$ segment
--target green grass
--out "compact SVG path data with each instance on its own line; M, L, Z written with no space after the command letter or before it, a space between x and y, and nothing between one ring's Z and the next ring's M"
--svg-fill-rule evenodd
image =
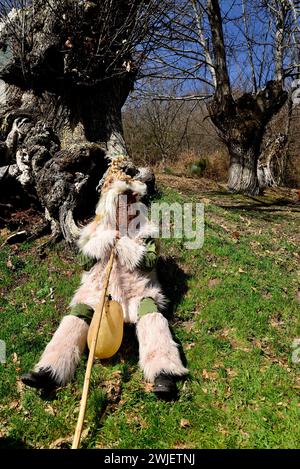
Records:
M299 337L299 306L296 297L299 286L299 241L297 237L298 213L224 209L215 205L217 195L205 209L205 242L201 251L184 250L180 240L163 241L162 250L178 262L181 275L173 274L164 283L175 304L170 322L175 338L181 345L190 370L190 377L180 384L180 399L172 403L158 401L145 385L138 367L137 345L133 329L127 327L124 343L119 353L111 360L94 365L83 447L132 448L297 448L300 440L299 415L299 365L293 364L291 359L293 338ZM46 397L22 385L19 378L22 373L31 369L56 328L79 281L80 272L73 254L63 246L56 246L43 261L38 257L35 243L15 250L6 246L0 253L0 295L1 323L0 338L7 342L7 363L0 366L0 447L27 447L32 448L69 447L76 424L86 362L81 362L75 380L55 395ZM192 199L169 189L163 189L163 201L180 202ZM189 421L187 425L182 424L183 418Z

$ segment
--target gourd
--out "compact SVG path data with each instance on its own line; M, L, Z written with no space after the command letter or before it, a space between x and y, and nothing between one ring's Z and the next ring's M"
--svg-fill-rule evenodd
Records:
M122 306L117 301L107 301L104 306L102 316L99 332L96 345L95 354L95 358L105 359L109 358L116 354L122 344L124 324ZM95 318L97 315L97 309L89 328L87 341L90 349L91 345L92 339L94 337L96 324L95 323Z

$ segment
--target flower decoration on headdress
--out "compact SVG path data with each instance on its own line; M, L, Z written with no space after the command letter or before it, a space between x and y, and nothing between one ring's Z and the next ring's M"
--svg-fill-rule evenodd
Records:
M127 156L123 155L119 155L111 160L108 169L99 184L98 189L101 189L102 192L108 189L112 182L116 180L123 181L129 183L133 181L134 177L138 172L138 171L134 166L131 160Z

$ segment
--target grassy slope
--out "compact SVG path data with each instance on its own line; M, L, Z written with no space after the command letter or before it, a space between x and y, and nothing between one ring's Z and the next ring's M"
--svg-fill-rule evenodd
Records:
M299 306L297 302L299 254L297 235L299 228L299 213L286 210L234 210L215 206L220 197L210 194L212 203L206 200L206 232L204 248L197 252L184 250L180 241L166 241L163 246L163 251L174 257L186 275L177 276L178 285L171 279L168 288L176 292L183 290L182 279L186 278L188 290L176 307L171 322L175 337L182 345L190 370L190 378L180 385L180 399L174 403L159 402L144 383L137 365L137 346L132 328L127 329L124 346L113 360L94 366L84 442L84 447L135 448L286 448L299 447L300 436L298 391L300 387L299 366L291 363L291 346L293 339L299 335ZM7 342L7 364L0 367L0 447L69 447L76 422L85 366L83 359L73 383L58 391L56 396L40 396L36 391L23 387L18 377L21 373L30 369L53 333L79 280L79 271L71 253L59 246L43 261L37 255L35 245L23 246L19 249L5 248L0 252L0 275L1 339ZM165 201L197 200L195 195L183 195L171 189L165 189L162 196ZM232 197L231 202L241 202Z

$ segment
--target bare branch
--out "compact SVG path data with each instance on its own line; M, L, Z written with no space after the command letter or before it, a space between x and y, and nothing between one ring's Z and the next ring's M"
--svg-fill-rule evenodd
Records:
M249 32L248 23L247 12L246 7L245 0L242 0L243 22L244 20L245 35L247 43L248 53L251 70L252 77L253 87L255 94L257 91L257 84L255 70L253 55L253 49Z
M198 31L199 41L204 51L205 57L206 57L206 61L209 67L215 89L217 87L217 83L216 74L212 59L207 42L207 40L204 35L203 27L203 23L201 11L198 10L197 4L196 0L191 0L192 2L193 9L195 14L196 23Z
M212 98L213 94L201 95L190 95L182 96L162 95L150 94L144 93L143 95L143 99L149 99L152 101L186 101L184 102L193 101L203 101Z

